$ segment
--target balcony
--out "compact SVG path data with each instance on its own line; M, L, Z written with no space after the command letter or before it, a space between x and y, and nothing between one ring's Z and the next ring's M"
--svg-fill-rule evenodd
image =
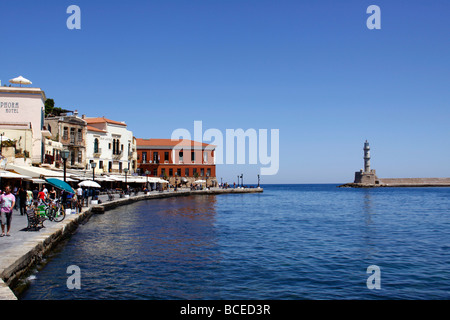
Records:
M95 157L93 158L100 158L100 157L102 153L102 149L100 148L96 149L98 150L94 150L93 156Z
M112 156L113 160L119 160L121 159L123 155L123 151L118 152L120 153L114 154Z

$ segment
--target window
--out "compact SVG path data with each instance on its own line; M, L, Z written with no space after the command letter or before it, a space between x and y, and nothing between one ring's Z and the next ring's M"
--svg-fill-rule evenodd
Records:
M68 139L68 127L64 127L63 130L63 139L66 140Z
M75 128L70 128L70 143L73 143L74 145L75 141Z
M185 177L189 177L189 168L185 168Z
M155 163L159 163L159 157L158 152L154 152L153 155L153 162Z
M103 161L99 161L99 169L103 169Z
M197 168L193 168L193 176L196 176L197 172Z
M176 174L179 178L181 175L181 170L182 169L178 168Z
M165 169L163 169L165 168L161 169L161 176L164 176L165 174Z
M183 151L180 151L179 154L179 161L182 162L183 162Z
M164 152L164 161L169 161L169 152Z
M211 168L208 168L207 171L207 176L210 177L211 175Z
M195 152L193 151L191 151L191 161L194 161L195 163Z
M145 163L147 162L147 152L142 152L142 162Z
M109 150L111 150L111 146L112 148L111 143L108 144Z
M153 176L157 176L157 169L154 169L153 172Z
M169 170L169 176L172 177L173 175L173 170L171 167Z
M208 161L208 156L207 152L204 152L203 155L203 159L204 163L207 163Z
M94 153L99 153L99 142L98 138L95 138L94 141Z
M202 176L203 178L204 174L204 168L201 168L200 173L201 171L200 176Z
M82 142L83 141L82 136L82 130L80 129L78 129L78 134L77 138L78 142Z
M78 157L77 161L78 163L82 163L82 152L80 151L78 151Z
M119 162L119 172L122 172L122 162Z

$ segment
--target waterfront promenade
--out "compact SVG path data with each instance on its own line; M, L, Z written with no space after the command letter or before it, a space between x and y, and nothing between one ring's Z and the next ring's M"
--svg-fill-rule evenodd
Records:
M21 216L18 210L14 210L13 215L10 236L0 237L0 300L16 300L16 297L9 286L19 280L29 269L43 258L57 244L65 237L75 230L79 224L87 219L93 214L98 213L102 213L106 210L119 206L128 204L135 201L155 199L178 196L186 196L208 194L256 193L264 192L262 188L231 189L212 188L208 190L200 190L180 189L176 192L172 190L162 192L154 191L147 194L141 192L136 195L120 198L116 194L114 200L109 201L107 195L100 195L101 204L91 204L87 207L84 206L81 213L67 215L63 221L58 223L49 221L44 222L45 228L42 228L38 231L26 231L27 224L27 216Z

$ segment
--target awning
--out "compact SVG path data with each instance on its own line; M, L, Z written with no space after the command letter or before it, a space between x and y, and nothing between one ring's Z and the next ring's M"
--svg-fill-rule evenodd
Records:
M74 181L78 182L80 180L76 180L71 178L66 177L66 183L67 181L70 182L76 182ZM64 181L64 178L62 177L63 178L57 177L54 178L59 180Z
M7 164L6 169L14 171L14 172L19 174L28 176L32 178L53 177L63 177L63 172L56 171L45 169L40 167L24 166L15 165L11 164Z
M0 178L17 179L31 179L31 177L29 176L19 174L8 171L0 170Z
M25 180L30 180L33 182L31 183L40 184L46 183L46 181L42 179L36 178L30 178L32 179L27 179Z

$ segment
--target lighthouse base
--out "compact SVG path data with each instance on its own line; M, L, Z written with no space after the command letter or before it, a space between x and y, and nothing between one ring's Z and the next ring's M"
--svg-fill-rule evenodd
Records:
M355 172L355 176L354 183L368 185L374 185L379 184L379 180L374 169L373 169L368 172L364 172L363 170L358 171L360 172Z

